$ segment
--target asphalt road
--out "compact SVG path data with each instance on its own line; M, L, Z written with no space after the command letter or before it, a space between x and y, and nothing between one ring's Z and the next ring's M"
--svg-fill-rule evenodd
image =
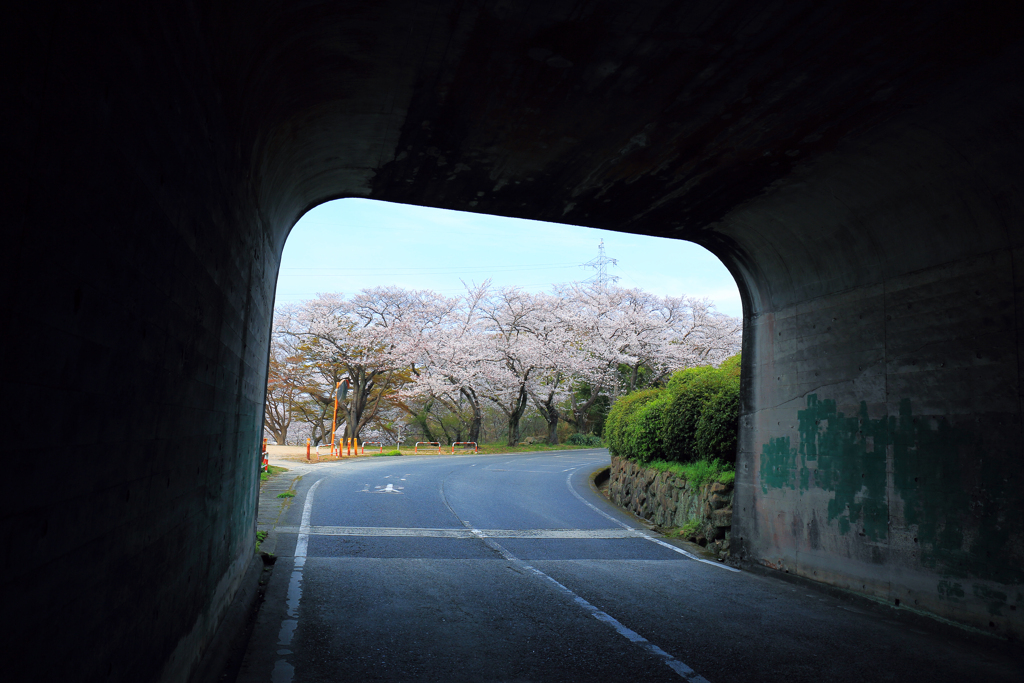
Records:
M301 479L297 497L276 529L278 558L238 679L242 682L391 681L787 681L1024 681L1024 666L1006 651L911 627L819 592L700 559L655 534L591 489L588 476L608 460L607 450L508 455L369 458L322 465Z

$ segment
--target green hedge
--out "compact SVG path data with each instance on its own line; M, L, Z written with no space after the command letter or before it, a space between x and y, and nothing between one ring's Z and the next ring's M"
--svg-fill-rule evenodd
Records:
M569 445L589 446L600 447L604 444L599 436L592 434L575 433L566 439L565 443Z
M719 459L725 462L735 462L738 430L740 356L736 355L717 368L710 366L686 369L673 374L665 389L651 389L628 395L616 402L609 413L606 424L606 436L612 454L644 463L656 460L675 462L692 462Z
M665 419L671 396L665 391L658 388L654 397L636 410L626 424L624 430L623 448L629 453L631 458L640 462L646 462L658 458L664 450Z
M606 419L604 429L604 437L612 454L627 457L627 449L625 443L626 436L625 431L634 413L653 400L661 393L662 389L647 389L630 394L619 399L613 406Z

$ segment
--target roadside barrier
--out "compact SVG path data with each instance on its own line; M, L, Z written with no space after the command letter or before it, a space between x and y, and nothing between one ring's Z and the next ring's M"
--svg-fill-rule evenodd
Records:
M418 449L420 445L426 445L437 448L437 452L440 454L442 453L441 449L442 447L440 442L416 442L414 449L414 453L419 453Z
M269 467L267 446L268 444L268 439L264 437L262 445L262 464L261 468L263 472L267 472Z
M477 442L453 442L451 446L452 448L451 454L454 454L456 446L467 446L472 445L476 454L479 450Z
M365 447L368 445L372 445L374 444L379 446L379 453L383 453L383 442L363 442L361 449L361 454L365 454Z

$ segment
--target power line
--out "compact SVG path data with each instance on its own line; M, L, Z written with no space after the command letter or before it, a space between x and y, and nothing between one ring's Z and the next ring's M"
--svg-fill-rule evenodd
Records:
M553 264L528 264L516 265L512 264L498 265L480 265L466 266L452 271L451 266L428 267L389 268L389 271L418 272L425 272L440 271L439 275L448 272L462 272L472 270L492 271L497 270L537 270L550 269L573 268L579 265L575 263L557 263ZM331 271L354 272L380 272L379 268L368 267L360 268L316 267L283 267L280 271Z
M319 292L285 293L279 293L276 298L279 301L290 298L303 297L312 297L324 293L324 291ZM541 288L548 288L558 283L545 282L543 283L534 283L518 285L512 285L522 289L538 287ZM452 289L430 290L440 294L453 294L466 292L464 288Z

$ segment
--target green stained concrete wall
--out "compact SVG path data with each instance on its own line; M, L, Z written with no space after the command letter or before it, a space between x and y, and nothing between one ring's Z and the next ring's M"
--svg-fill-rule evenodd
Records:
M1024 450L1022 446L1022 250L1024 206L1006 194L1011 186L988 171L1012 162L1006 154L1022 135L992 104L962 108L969 85L958 94L951 89L947 104L930 111L928 124L913 130L894 125L874 131L842 158L822 159L802 175L802 188L770 190L758 205L736 210L724 223L735 232L755 225L768 232L784 227L801 237L768 259L764 250L755 267L739 271L751 286L744 342L744 387L733 534L734 553L751 562L823 582L1002 637L1024 638ZM968 150L962 141L977 127L1000 131L1002 145ZM818 195L818 211L794 200ZM1019 102L1019 92L1005 89L1000 97ZM906 200L912 186L928 196ZM865 238L878 247L873 253L863 249Z
M762 446L759 467L761 492L784 489L804 494L814 490L830 494L824 517L843 536L856 533L875 543L888 541L891 516L902 515L896 522L913 530L921 565L948 577L959 579L973 578L1005 584L1024 583L1024 567L1019 561L1018 530L1024 526L1024 500L1013 459L983 452L983 441L968 430L951 425L947 419L915 418L910 400L899 401L899 415L873 419L867 415L867 404L862 402L856 414L848 416L838 410L835 401L808 395L806 408L797 412L800 440L794 445L788 437L772 438ZM973 594L984 599L994 614L1007 606L1007 593L976 584ZM964 597L962 584L942 578L935 587L942 599L956 601Z

